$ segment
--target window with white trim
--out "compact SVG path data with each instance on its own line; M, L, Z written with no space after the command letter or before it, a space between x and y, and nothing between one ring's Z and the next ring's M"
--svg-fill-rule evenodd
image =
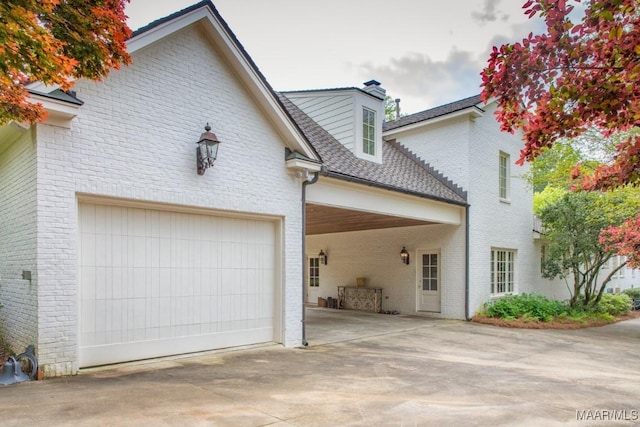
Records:
M515 261L516 251L500 249L492 249L491 254L491 294L498 294L513 293L515 290Z
M308 275L309 287L319 287L320 277L320 258L316 257L311 257L313 258L309 258L309 273Z
M509 200L509 167L510 163L509 160L510 156L506 153L500 152L499 157L499 196L501 200Z
M364 154L375 156L376 134L375 130L376 124L376 115L375 111L363 107L363 125L362 144L363 142L362 150Z

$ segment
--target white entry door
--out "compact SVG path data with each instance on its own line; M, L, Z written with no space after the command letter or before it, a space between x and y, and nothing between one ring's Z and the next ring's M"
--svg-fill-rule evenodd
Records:
M418 251L417 256L418 260L417 265L417 311L440 312L441 308L440 301L441 301L440 282L440 253L437 251Z
M307 302L309 303L316 304L320 296L320 258L316 257L308 257L307 269Z
M82 203L79 210L79 251L80 335L79 362L82 367L272 341L274 337L276 239L274 222L270 221Z

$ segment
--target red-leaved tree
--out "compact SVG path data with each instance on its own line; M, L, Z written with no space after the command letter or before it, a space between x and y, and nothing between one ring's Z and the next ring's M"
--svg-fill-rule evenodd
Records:
M483 100L497 98L498 108L496 113L502 130L512 132L519 129L523 132L524 145L518 164L534 159L544 147L550 147L559 138L576 138L589 129L597 129L605 136L626 135L617 146L613 162L598 167L590 176L581 176L578 169L575 177L581 178L581 188L588 190L606 190L626 185L640 186L640 134L636 131L640 123L640 5L637 0L586 0L580 6L581 0L528 0L522 8L529 17L539 16L546 22L546 33L538 35L530 34L520 42L493 48L487 67L482 72ZM626 256L631 266L640 267L640 216L614 229L604 230L600 237L602 243ZM585 9L581 21L570 19L577 5Z
M0 5L0 125L13 121L34 123L45 118L42 106L28 101L29 95L24 84L36 81L59 86L64 90L70 88L74 80L83 77L97 81L108 74L109 70L131 62L126 49L126 41L132 34L126 23L125 7L129 0L1 0Z

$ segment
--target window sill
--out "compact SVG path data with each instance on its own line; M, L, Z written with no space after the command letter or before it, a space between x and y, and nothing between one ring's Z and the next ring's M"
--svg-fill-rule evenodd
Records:
M511 204L511 200L509 199L500 198L499 200L500 202L501 203L510 205Z
M518 292L514 291L515 292L510 292L495 294L491 294L490 297L490 301L493 301L498 300L507 296L513 296L518 295Z

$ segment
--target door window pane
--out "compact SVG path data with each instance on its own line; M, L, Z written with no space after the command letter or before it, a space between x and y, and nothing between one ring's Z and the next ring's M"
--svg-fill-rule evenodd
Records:
M319 287L320 274L320 270L319 265L320 265L319 258L315 257L316 258L309 258L309 270L308 279L310 287Z
M423 254L422 259L423 266L422 269L422 287L423 291L438 291L438 254Z

